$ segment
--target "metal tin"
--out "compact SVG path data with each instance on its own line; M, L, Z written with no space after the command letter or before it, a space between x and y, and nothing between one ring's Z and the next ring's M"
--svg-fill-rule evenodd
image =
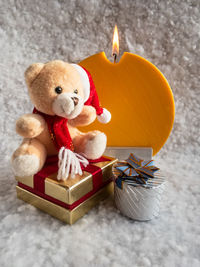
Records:
M157 176L147 181L146 184L139 184L133 181L123 181L121 189L115 182L114 184L114 196L116 207L120 210L122 214L134 220L143 221L151 220L154 217L158 216L160 207L160 201L165 187L166 181L160 171ZM117 154L119 159L126 158L132 152L137 156L142 158L145 160L152 160L152 148L145 147L141 148L136 147L134 148L130 148L127 150L123 148L121 149L114 149L115 155ZM115 170L114 175L117 179L117 173Z
M139 185L130 185L125 182L123 183L123 187L121 190L115 183L114 190L114 195L116 207L120 210L122 214L134 220L145 221L150 220L154 217L158 216L160 207L160 202L165 186L165 180L156 185L152 186L146 186L146 187Z

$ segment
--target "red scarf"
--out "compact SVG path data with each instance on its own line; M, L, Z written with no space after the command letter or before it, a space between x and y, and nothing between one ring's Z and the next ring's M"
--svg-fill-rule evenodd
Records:
M41 115L44 119L48 126L49 131L51 138L53 141L57 150L59 151L61 147L65 146L64 147L73 151L74 150L72 140L68 129L67 124L68 119L55 115L48 115L39 111L35 108L34 107L33 113Z

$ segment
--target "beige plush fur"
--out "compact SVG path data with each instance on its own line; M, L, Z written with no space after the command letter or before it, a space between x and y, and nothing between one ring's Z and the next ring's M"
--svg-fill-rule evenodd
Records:
M16 132L20 135L26 138L32 138L37 136L43 131L45 126L45 122L43 118L40 115L36 114L26 114L18 119L16 123Z
M27 84L30 97L35 107L42 112L51 115L59 115L55 113L61 107L63 114L62 116L68 118L68 126L75 150L78 153L84 153L85 156L90 159L95 159L100 157L104 152L106 145L106 135L98 131L94 131L86 133L79 131L76 127L91 124L96 118L96 110L91 106L83 106L83 100L84 96L83 91L83 86L77 70L71 65L62 61L56 60L45 64L39 63L32 64L25 72L25 79ZM43 166L47 155L54 155L58 153L50 136L46 122L39 114L26 114L17 120L16 127L16 132L25 138L21 145L14 153L12 157L12 163L15 174L22 176L28 176L37 173ZM62 88L62 93L58 95L54 89L59 86ZM72 101L73 97L77 98L78 103L76 104ZM61 101L57 98L63 94ZM70 111L68 108L68 102L71 106ZM78 93L74 94L77 88ZM66 98L66 103L64 102Z

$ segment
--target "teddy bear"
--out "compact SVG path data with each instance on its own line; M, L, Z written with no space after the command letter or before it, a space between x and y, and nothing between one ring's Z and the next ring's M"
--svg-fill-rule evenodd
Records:
M96 118L102 123L108 123L111 118L110 112L106 109L101 107L92 77L88 71L79 65L75 64L70 64L60 60L55 60L45 63L33 63L25 72L25 79L28 89L29 95L34 107L33 113L24 115L17 120L16 125L16 132L24 138L21 144L12 155L12 167L15 175L23 177L34 175L43 168L46 158L53 155L58 155L58 180L66 180L70 174L72 178L77 174L82 175L81 164L86 167L89 160L94 160L100 158L103 154L105 150L107 141L106 135L102 132L96 130L84 133L76 127L90 125Z

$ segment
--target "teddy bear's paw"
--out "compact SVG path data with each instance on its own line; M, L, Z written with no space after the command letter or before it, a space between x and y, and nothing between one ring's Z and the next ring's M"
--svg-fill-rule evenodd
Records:
M84 155L89 159L96 159L100 158L103 154L105 150L107 141L107 138L105 134L100 132L95 132L97 133L92 136L90 136L85 146L85 148Z
M12 160L12 167L15 175L18 176L25 177L23 176L28 176L36 174L39 170L40 166L40 162L39 158L35 155L20 155L13 159Z

